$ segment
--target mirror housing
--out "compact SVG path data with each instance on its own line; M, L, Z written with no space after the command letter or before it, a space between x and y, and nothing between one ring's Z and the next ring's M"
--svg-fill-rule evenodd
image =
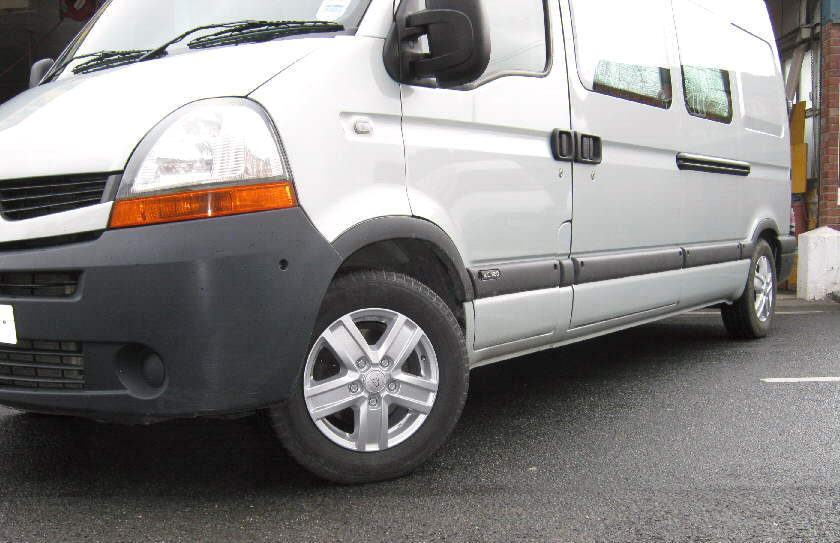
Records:
M32 65L30 73L29 88L33 88L39 85L49 70L54 66L55 62L53 59L46 58L48 59L43 59L36 62Z
M491 45L481 0L426 0L426 9L407 14L409 2L403 2L395 15L395 21L385 45L385 65L392 78L401 83L414 84L434 78L439 88L454 88L476 81L486 70L490 60ZM427 36L429 53L416 52L418 39L423 35Z

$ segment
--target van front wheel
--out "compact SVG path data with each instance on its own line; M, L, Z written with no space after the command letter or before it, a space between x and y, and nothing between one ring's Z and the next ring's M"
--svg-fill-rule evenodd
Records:
M430 288L407 276L393 272L365 271L341 276L331 286L322 305L310 351L291 398L270 410L273 426L285 447L298 463L324 479L346 484L371 482L392 479L409 473L430 457L444 442L455 426L465 402L468 385L468 372L464 335L450 308Z
M777 278L774 254L768 242L762 239L758 241L751 262L751 266L745 290L742 296L732 305L723 305L721 310L725 327L731 336L736 339L755 339L765 337L770 329L775 310L777 295Z

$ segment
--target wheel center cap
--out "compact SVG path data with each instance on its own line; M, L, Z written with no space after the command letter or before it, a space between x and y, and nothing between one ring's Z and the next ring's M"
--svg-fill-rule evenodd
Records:
M367 374L364 380L365 388L367 392L373 394L381 392L385 387L387 383L387 379L384 373L378 370L374 370Z

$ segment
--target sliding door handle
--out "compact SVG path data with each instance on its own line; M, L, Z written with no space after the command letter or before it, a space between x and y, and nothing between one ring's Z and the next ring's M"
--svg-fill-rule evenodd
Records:
M551 138L551 147L554 158L559 161L574 162L585 164L600 164L602 161L602 141L600 137L566 130L555 129L552 133Z
M686 153L678 153L676 157L677 167L681 170L697 171L727 175L744 176L749 176L751 172L751 165L747 162L696 154Z
M600 137L592 135L578 133L576 140L576 161L583 164L589 164L593 165L600 164L603 156L602 141Z

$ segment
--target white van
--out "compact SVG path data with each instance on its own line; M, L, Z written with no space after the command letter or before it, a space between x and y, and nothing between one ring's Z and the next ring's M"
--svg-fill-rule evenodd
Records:
M762 0L571 0L203 0L109 0L56 62L42 60L33 67L33 88L0 107L0 403L24 410L138 423L185 417L245 414L268 408L277 433L295 459L321 477L347 483L388 479L410 472L441 446L453 429L466 399L469 369L718 304L728 331L737 339L765 336L773 318L777 283L789 276L796 245L790 234L789 144L782 78L770 23Z

